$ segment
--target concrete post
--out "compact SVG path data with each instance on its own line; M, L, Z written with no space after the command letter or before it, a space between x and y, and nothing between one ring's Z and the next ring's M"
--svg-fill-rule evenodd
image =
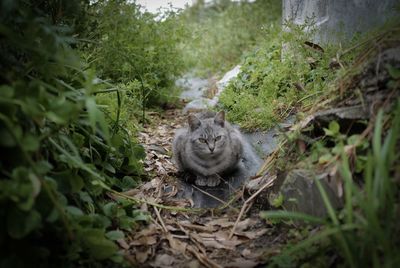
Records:
M314 21L316 29L315 43L319 43L336 42L349 39L357 33L363 33L371 29L376 26L383 24L387 19L395 15L400 6L400 0L283 0L283 22L289 21L299 25L303 24L310 19Z

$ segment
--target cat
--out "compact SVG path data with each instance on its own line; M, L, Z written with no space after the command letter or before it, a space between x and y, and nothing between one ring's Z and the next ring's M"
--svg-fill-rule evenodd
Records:
M216 114L208 111L196 115L192 114L188 116L188 127L177 131L173 143L173 151L174 159L179 171L181 171L196 176L195 184L199 186L203 186L216 187L221 181L221 176L232 172L237 169L242 157L244 140L240 132L229 124L225 119L225 114L222 110Z

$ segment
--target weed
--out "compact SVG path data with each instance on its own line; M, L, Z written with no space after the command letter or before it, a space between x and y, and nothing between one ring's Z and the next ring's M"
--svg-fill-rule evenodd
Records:
M366 155L366 163L362 166L363 178L363 187L359 187L354 181L352 170L349 165L348 152L342 147L336 151L340 157L340 172L344 182L344 208L339 212L334 211L325 191L317 179L315 180L322 196L327 209L329 218L325 220L298 213L284 211L266 212L261 215L266 218L300 220L311 223L318 223L322 225L322 230L301 242L286 249L283 254L272 260L271 265L278 265L283 262L294 261L293 256L299 256L299 252L315 244L320 244L328 239L330 248L335 250L346 265L351 267L378 266L396 267L400 262L399 253L399 238L400 230L396 222L398 214L398 194L399 186L395 179L398 170L394 169L400 160L397 151L399 142L400 124L400 100L398 100L391 122L391 127L382 140L382 125L384 114L381 109L377 114L373 137ZM332 123L329 129L326 129L326 134L342 139L338 133L339 129L336 124ZM352 145L354 138L350 137L346 139ZM304 256L296 261L304 260Z

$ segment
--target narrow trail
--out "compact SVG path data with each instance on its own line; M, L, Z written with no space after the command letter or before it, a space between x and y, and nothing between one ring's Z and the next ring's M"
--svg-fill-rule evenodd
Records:
M172 161L172 142L175 131L185 125L186 118L180 109L172 109L157 113L147 113L151 123L139 133L139 141L145 146L146 156L144 167L150 180L139 187L125 193L142 202L141 210L149 213L150 223L143 228L135 230L123 240L118 241L121 248L125 249L125 255L134 266L143 267L260 267L273 257L280 254L289 241L293 244L321 230L321 226L311 226L299 229L297 221L290 225L273 223L260 217L260 212L270 210L268 196L273 188L277 188L281 177L287 182L285 189L279 188L288 203L296 199L297 211L320 217L328 215L319 191L314 183L315 174L307 175L308 170L317 170L319 174L318 181L326 185L332 195L331 201L340 200L344 191L342 180L330 180L331 176L336 178L338 170L336 161L317 162L311 166L298 165L286 174L279 174L278 178L268 169L272 166L282 144L269 147L275 141L277 132L272 130L264 133L247 133L244 138L254 146L260 140L265 143L259 146L266 157L258 176L251 177L240 187L231 193L231 198L221 202L220 206L213 208L198 208L198 202L181 193L189 189L181 179ZM361 109L361 107L391 107L399 96L397 88L388 86L390 81L389 71L385 71L377 78L375 70L378 63L383 66L389 63L398 67L398 60L394 60L391 55L399 55L397 48L381 52L376 60L369 61L361 75L343 77L348 95L343 99L336 99L328 95L326 99L313 106L306 117L299 122L288 121L281 124L279 129L295 131L303 130L303 139L294 144L304 154L307 150L305 141L327 136L323 131L332 120L349 135L358 135L362 137L371 137L374 121L370 110ZM194 100L202 100L204 88L193 86ZM355 123L361 120L369 120L369 124L361 127ZM345 152L351 156L356 145L348 145L353 149ZM362 88L362 99L356 92L356 88ZM293 185L296 191L289 191ZM313 132L306 131L312 126ZM337 258L330 256L331 261Z
M186 118L179 109L171 109L161 114L152 112L149 116L151 124L145 127L139 136L140 142L144 144L147 156L144 162L145 170L151 179L136 189L125 193L133 197L145 200L140 210L149 212L151 219L150 224L119 243L126 251L130 262L141 267L253 267L264 263L266 257L279 253L280 245L286 241L286 232L276 225L267 222L259 217L259 212L266 209L262 194L261 188L250 190L242 186L234 195L231 200L218 208L208 209L194 209L192 200L179 197L179 191L182 187L182 183L172 162L171 146L175 130L183 126Z

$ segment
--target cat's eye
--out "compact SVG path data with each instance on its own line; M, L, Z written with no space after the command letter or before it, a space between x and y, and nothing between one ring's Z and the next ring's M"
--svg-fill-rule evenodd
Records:
M206 140L202 138L199 138L199 141L202 143L206 143Z
M217 136L216 138L215 136L215 141L219 141L221 138L221 136Z

